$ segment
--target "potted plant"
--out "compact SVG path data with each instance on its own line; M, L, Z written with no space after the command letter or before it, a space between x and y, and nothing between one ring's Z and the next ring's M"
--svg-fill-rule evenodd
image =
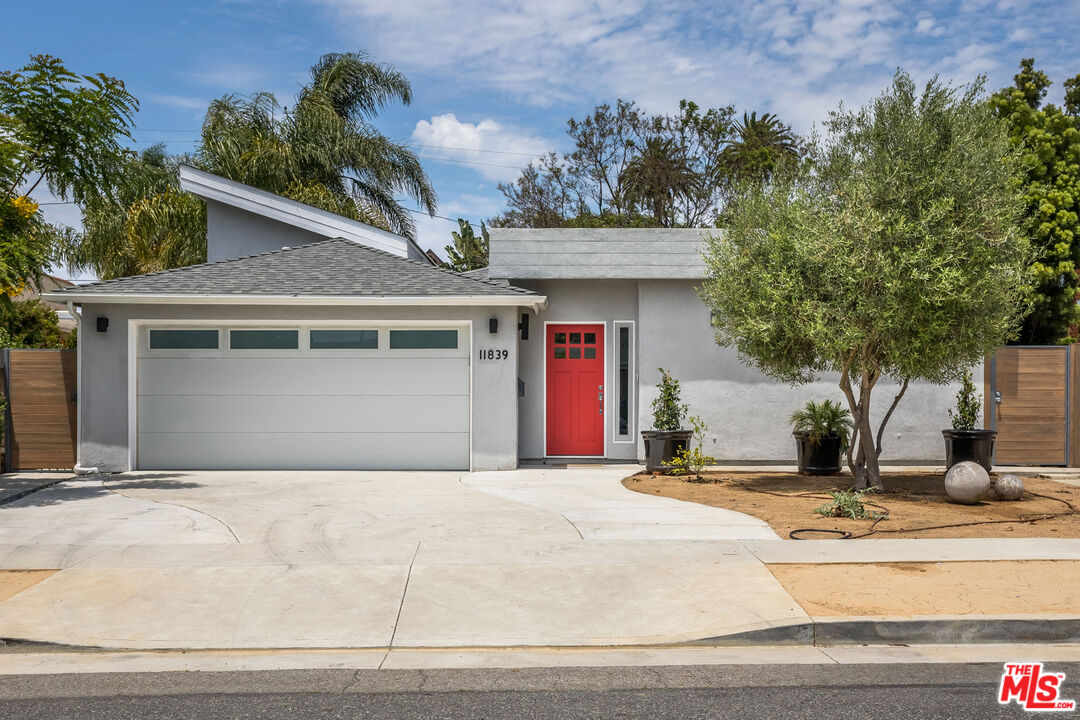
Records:
M841 455L846 450L850 437L852 424L849 411L831 400L826 400L820 403L808 401L803 409L792 414L790 421L797 444L798 469L801 475L836 475L842 470Z
M990 472L992 467L996 431L979 428L979 418L982 406L982 402L973 383L970 369L964 373L961 390L957 393L957 411L949 410L949 414L953 427L942 431L945 440L947 469L962 461L974 461Z
M659 396L652 402L653 418L653 429L641 432L645 447L646 471L652 472L669 470L672 461L681 451L685 451L692 435L692 431L683 429L682 424L689 407L681 401L680 383L661 367L661 380L657 387Z

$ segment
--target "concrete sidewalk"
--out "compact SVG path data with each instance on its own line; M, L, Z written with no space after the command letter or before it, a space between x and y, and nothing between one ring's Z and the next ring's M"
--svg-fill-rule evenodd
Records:
M657 646L705 641L719 643L771 638L771 642L803 643L821 619L810 617L767 568L767 563L937 562L955 560L1080 560L1080 539L784 541L762 522L740 513L627 491L620 482L637 467L595 467L541 468L505 473L141 473L71 480L0 507L0 570L61 570L0 602L0 637L79 646L137 649L364 648L387 651L404 648ZM879 619L862 626L862 632L881 631ZM940 618L965 632L958 618Z

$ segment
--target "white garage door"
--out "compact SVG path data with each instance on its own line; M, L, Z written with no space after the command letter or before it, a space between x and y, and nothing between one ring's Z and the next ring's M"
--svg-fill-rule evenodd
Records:
M138 334L136 466L143 469L469 469L469 339L466 327L350 327L310 326L288 327L210 327L142 326Z

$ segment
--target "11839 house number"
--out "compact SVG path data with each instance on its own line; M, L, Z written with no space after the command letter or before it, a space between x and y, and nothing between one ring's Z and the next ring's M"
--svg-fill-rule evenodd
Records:
M482 348L479 352L480 360L507 360L510 352L506 349L500 349Z

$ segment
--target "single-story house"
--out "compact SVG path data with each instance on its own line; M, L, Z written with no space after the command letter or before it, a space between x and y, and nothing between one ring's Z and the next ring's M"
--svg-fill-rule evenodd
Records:
M684 401L710 425L705 451L723 461L792 461L795 452L787 417L808 399L842 398L833 377L796 389L775 382L740 362L734 351L714 344L709 312L695 292L704 275L701 230L620 229L604 230L491 230L490 267L459 274L435 266L429 256L405 238L212 175L184 167L181 187L207 200L209 263L55 291L46 298L78 307L82 324L79 346L79 465L103 471L138 469L512 469L522 460L602 459L631 462L644 456L639 431L651 428L651 403L662 366L682 382ZM955 389L914 384L891 420L885 448L891 460L941 461L943 428ZM886 386L879 387L879 413L888 403Z

